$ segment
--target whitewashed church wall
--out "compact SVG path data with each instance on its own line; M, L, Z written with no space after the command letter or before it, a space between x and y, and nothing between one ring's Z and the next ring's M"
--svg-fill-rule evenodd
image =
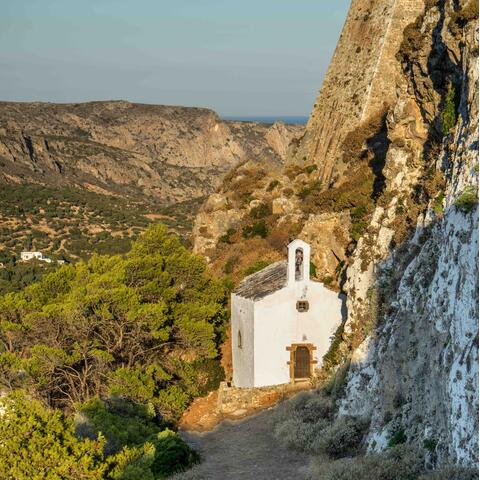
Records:
M231 301L231 334L232 350L233 372L233 384L238 387L250 388L254 386L254 317L254 305L253 301L232 294ZM241 332L242 345L239 349L238 342L238 332Z
M285 348L292 343L291 341L296 335L295 325L296 321L296 304L292 300L292 293L289 288L285 288L255 303L255 370L254 374L256 387L282 384L290 382L289 364L290 354Z
M255 303L255 347L254 356L255 362L254 383L256 387L281 384L290 382L290 369L288 363L291 354L285 348L293 343L311 343L317 347L314 354L314 359L318 362L317 366L321 365L323 355L328 351L331 341L331 337L342 321L342 303L337 294L325 288L322 284L315 282L297 282ZM296 303L300 299L309 301L309 312L297 312Z
M327 289L322 284L313 282L309 284L307 297L316 299L310 302L310 308L308 312L303 313L297 312L299 333L297 337L299 343L312 343L317 347L314 357L317 361L316 368L321 367L323 361L323 357L330 348L331 338L342 322L342 302L337 293Z

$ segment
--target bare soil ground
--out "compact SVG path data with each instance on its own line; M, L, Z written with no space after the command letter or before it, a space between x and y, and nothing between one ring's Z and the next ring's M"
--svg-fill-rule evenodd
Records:
M303 453L286 449L279 444L273 435L273 422L276 409L280 407L271 408L255 415L242 420L226 420L219 424L213 431L200 433L196 432L180 431L185 441L201 455L201 463L188 472L177 478L187 480L284 480L291 479L300 480L304 478L309 464L309 456Z

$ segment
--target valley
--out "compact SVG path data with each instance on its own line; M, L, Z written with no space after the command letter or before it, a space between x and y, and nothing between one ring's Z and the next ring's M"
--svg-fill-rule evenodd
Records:
M121 101L78 104L19 103L0 102L0 262L5 266L0 272L0 291L16 290L53 268L40 262L30 265L16 263L21 251L39 251L55 260L59 258L72 262L90 257L93 253L127 253L131 243L146 226L159 220L181 236L187 244L191 242L191 231L196 212L207 196L214 191L231 168L247 160L271 169L279 168L284 161L289 140L302 132L302 125L266 124L220 120L214 112L206 109L133 104Z

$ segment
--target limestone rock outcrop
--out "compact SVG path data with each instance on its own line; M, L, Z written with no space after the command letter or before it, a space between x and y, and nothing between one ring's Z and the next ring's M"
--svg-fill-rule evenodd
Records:
M397 0L377 1L353 0L342 32L303 136L291 147L291 161L298 163L316 163L319 167L318 175L324 189L341 180L347 168L344 149L342 144L348 134L387 110L395 100L395 77L398 73L398 62L395 57L400 45L404 28L416 18L423 9L423 2L418 0Z
M404 78L397 86L396 101L389 114L388 131L393 143L401 136L403 141L389 149L384 169L389 202L385 207L377 207L367 231L358 244L347 273L346 291L348 295L349 319L344 327L347 336L366 323L374 330L354 352L340 409L341 414L363 414L372 418L368 441L370 450L383 450L395 432L402 431L410 444L433 445L426 453L427 461L434 466L443 463L477 464L478 458L478 83L478 26L475 20L452 32L455 14L448 2L431 2L416 22L423 35L417 49L403 57ZM408 198L414 198L427 173L444 175L445 185L416 216L406 240L399 242L394 240ZM455 88L458 96L458 122L447 131L445 127L445 98L440 96L442 80L445 88ZM443 124L444 138L434 137L434 125L439 119ZM421 76L429 63L430 77Z

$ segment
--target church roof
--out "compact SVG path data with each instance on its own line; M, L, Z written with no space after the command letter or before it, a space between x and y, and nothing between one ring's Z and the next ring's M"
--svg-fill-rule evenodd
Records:
M234 293L235 294L244 298L254 300L258 300L263 298L286 286L287 284L287 261L280 261L270 265L259 271L244 278Z

